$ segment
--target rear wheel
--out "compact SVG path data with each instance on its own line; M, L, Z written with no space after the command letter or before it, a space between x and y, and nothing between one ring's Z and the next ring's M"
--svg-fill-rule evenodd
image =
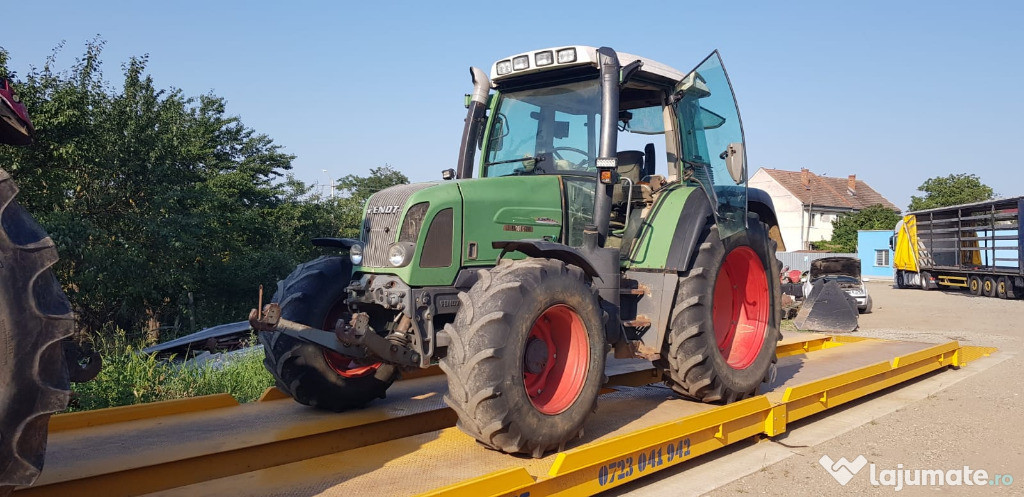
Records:
M996 296L1002 299L1007 299L1011 293L1009 289L1010 283L1007 277L1002 276L997 279L996 284Z
M697 254L692 268L680 279L664 354L669 384L681 395L706 402L731 402L755 394L761 383L770 381L775 377L777 341L781 339L779 311L780 290L777 279L766 276L777 274L779 264L775 257L775 242L766 236L766 226L752 213L748 230L724 240L719 239L717 226L711 226Z
M67 299L50 268L58 259L54 244L44 231L14 199L17 189L7 172L0 170L0 355L0 421L0 495L7 495L15 485L28 485L34 482L42 469L47 438L48 421L51 413L65 409L69 398L69 376L63 353L62 340L74 332L74 319Z
M460 294L462 306L453 323L446 326L445 331L451 339L447 354L439 364L448 376L449 391L444 400L458 413L460 428L488 447L511 453L526 453L538 457L578 436L588 415L596 407L596 399L603 381L606 346L602 316L597 297L580 269L552 259L527 259L519 261L503 261L490 271L481 271L479 281L468 291Z
M360 407L377 398L382 398L399 373L394 366L377 362L351 358L280 333L260 332L259 337L265 352L264 364L276 379L277 387L292 396L297 402L315 407L336 411ZM280 304L282 318L310 326L328 330L333 329L336 322L347 309L345 290L351 274L351 265L343 257L325 256L298 266L288 277L278 283L278 288L272 300Z
M985 276L982 281L982 287L984 295L990 297L995 297L997 290L995 278L989 276Z
M983 295L982 283L981 279L977 276L971 275L968 280L968 288L971 294L978 296Z

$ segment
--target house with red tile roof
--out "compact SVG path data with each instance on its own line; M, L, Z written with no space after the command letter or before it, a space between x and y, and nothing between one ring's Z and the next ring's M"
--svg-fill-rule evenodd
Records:
M879 204L900 212L899 208L853 174L843 178L817 175L805 168L798 171L789 171L777 169L760 168L748 181L749 187L765 190L772 198L783 239L788 250L808 250L811 242L832 239L832 224L840 215L854 213L870 206Z

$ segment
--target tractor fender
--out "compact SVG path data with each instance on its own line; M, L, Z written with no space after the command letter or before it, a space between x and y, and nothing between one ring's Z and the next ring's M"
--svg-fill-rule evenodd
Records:
M697 245L705 233L714 222L712 207L706 195L700 194L690 194L686 199L680 212L666 261L666 269L670 271L683 272L689 269L696 252Z
M577 249L560 243L537 239L524 239L520 240L495 241L491 243L493 248L503 250L498 257L499 261L506 253L515 251L534 258L547 258L559 260L582 269L589 277L600 279L599 273L587 257Z
M748 211L758 214L761 221L768 225L769 229L769 237L777 242L777 251L787 251L779 229L779 224L775 212L773 202L769 194L764 190L753 188L748 188L747 192L748 206Z

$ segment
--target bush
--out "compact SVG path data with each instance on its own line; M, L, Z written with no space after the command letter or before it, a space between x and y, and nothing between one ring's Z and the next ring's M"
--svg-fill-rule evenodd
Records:
M152 355L141 353L141 344L129 342L122 330L99 341L97 348L103 357L103 367L95 379L85 383L73 384L69 411L81 411L221 393L229 393L242 403L256 400L267 387L273 386L274 380L264 367L262 349L256 348L235 356L230 360L216 365L209 363L198 366L189 366L159 361Z

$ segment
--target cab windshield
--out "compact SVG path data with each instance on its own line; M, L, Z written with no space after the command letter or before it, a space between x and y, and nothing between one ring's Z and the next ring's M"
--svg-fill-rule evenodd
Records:
M599 79L590 80L503 93L494 112L486 148L484 176L489 177L529 174L568 174L593 175L596 170L596 159L599 148L601 99Z

